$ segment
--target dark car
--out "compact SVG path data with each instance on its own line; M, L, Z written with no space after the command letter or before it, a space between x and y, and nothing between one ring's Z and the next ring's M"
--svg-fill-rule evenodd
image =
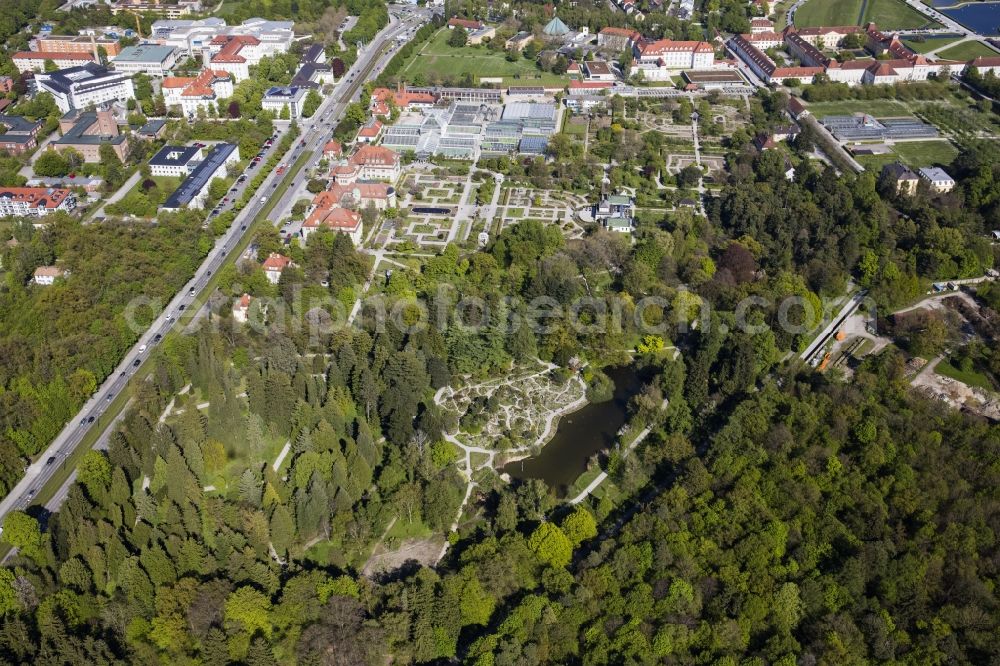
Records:
M179 306L179 310L181 311L185 310L186 306L186 305L183 304Z
M162 335L160 334L156 334L156 335L154 338L154 342L158 342L162 340Z
M246 226L245 224L241 226L241 230L244 231L247 229L247 224Z
M137 358L137 359L134 360L133 365L135 367L139 367L140 363L141 365L141 360Z
M93 423L95 419L95 417L93 416L89 416L87 420L88 423Z
M56 459L54 456L50 456L46 461L46 465L50 465L54 463Z

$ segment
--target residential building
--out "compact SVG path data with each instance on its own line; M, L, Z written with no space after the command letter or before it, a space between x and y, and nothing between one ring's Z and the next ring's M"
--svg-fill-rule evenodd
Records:
M922 179L929 183L931 190L936 193L944 193L952 191L956 184L953 178L942 169L938 167L924 167L919 170L919 174Z
M343 154L343 148L339 141L331 140L324 145L323 155L325 159L340 159Z
M480 21L476 20L460 19L462 18L453 17L448 21L447 26L449 30L453 29L460 26L468 31L474 31L483 28L485 24Z
M505 49L508 50L512 49L519 52L521 51L535 39L532 33L528 31L522 31L517 33L505 42Z
M197 115L199 110L203 110L207 113L211 108L216 108L219 101L232 97L234 90L230 72L205 69L196 77L168 77L164 78L161 88L165 103L168 107L179 106L184 114L189 117Z
M234 322L245 323L248 321L250 305L251 305L253 299L249 294L245 293L234 303L232 310Z
M179 52L175 47L144 43L124 48L117 56L111 59L114 70L131 74L144 73L150 76L161 78L167 76L172 68L176 65Z
M19 155L34 149L37 145L37 138L44 124L42 121L31 121L26 118L19 116L0 115L0 149L5 151L12 155Z
M39 91L51 93L59 109L64 113L74 109L84 109L90 106L97 106L116 101L124 102L135 97L134 87L131 78L122 72L115 72L97 64L89 63L84 65L36 75L35 79L37 83Z
M384 130L384 124L376 118L372 118L363 125L359 130L356 139L356 143L364 143L371 144L375 143L382 137Z
M195 13L199 13L203 11L201 0L178 0L168 3L157 0L144 1L140 0L111 0L108 4L108 9L114 14L125 12L134 15L146 13L161 15L171 19L175 19Z
M919 177L911 170L903 164L896 162L884 166L882 170L883 176L891 179L897 194L914 195L917 191L919 181Z
M12 59L19 72L45 72L45 62L51 61L60 69L75 67L95 63L94 54L73 52L66 53L33 51L23 51L13 54Z
M774 33L774 24L770 19L763 17L756 17L751 19L750 23L751 29L751 34L766 33Z
M699 41L683 41L663 39L650 42L641 42L634 47L633 51L637 65L654 65L662 68L678 70L683 69L697 69L710 68L714 61L714 49L709 42Z
M366 181L382 181L394 183L399 179L401 169L399 155L392 150L379 146L363 145L350 157L346 165L340 165L347 168L335 169L336 182L343 184L351 184L359 180Z
M249 67L258 64L265 53L260 40L256 37L245 35L221 35L212 39L206 53L212 53L207 58L206 66L218 71L225 71L231 73L237 83L249 77Z
M300 232L304 242L307 242L310 235L322 227L348 235L355 246L359 246L362 241L363 228L361 214L349 209L335 206L333 207L315 207L303 223Z
M76 205L75 195L68 189L32 187L0 187L0 217L18 216L31 217L42 217L57 211L72 211Z
M62 136L48 145L50 149L61 150L72 148L83 156L85 162L98 163L102 161L100 150L102 145L110 146L119 160L125 162L129 151L129 143L127 137L119 131L118 123L112 111L106 110L94 112L83 112L75 108L60 118L60 129Z
M275 86L267 90L261 102L263 109L273 112L276 117L281 117L283 109L288 109L288 119L295 119L301 117L304 104L308 92L307 88L289 87L279 87Z
M176 191L167 199L162 208L168 210L177 210L183 208L203 208L208 198L211 182L217 178L224 178L227 174L228 168L239 162L239 151L237 146L233 144L220 143L213 146L204 159L194 168Z
M582 62L582 72L587 80L596 81L615 81L617 78L616 74L608 62L601 60L593 60Z
M262 267L266 278L273 284L278 284L282 273L288 267L294 265L289 257L276 253L270 253L268 257L264 260Z
M98 56L98 48L103 48L109 59L119 54L121 50L119 38L114 38L104 35L100 36L92 35L68 36L49 35L39 35L34 41L33 50L42 52L59 53L73 53L92 54L96 60Z
M13 78L9 76L2 75L0 78L0 93L6 94L7 93L12 92L14 83Z
M598 39L597 43L600 48L617 53L623 52L627 49L631 50L641 39L641 34L634 30L625 28L609 27L605 27L598 32Z
M103 188L105 183L104 179L99 176L89 176L73 173L62 177L47 177L35 176L27 180L25 185L29 187L46 188L79 188L89 193L94 193L98 192Z
M34 270L32 281L35 285L48 286L54 284L55 280L68 275L68 272L56 266L39 266Z
M168 145L161 148L149 161L150 173L154 176L169 176L178 177L187 176L204 158L202 148L197 146L172 146Z

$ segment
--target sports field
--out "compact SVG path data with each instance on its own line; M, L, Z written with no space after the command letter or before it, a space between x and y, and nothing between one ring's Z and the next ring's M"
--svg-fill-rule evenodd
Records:
M504 85L561 85L568 82L568 78L539 71L533 61L522 59L512 62L507 61L504 51L491 51L484 46L455 48L448 45L449 30L442 28L438 33L413 55L401 71L402 77L411 80L418 75L423 75L430 83L447 78L457 78L469 74L477 81L483 77L503 77Z
M941 25L906 5L902 0L810 0L795 12L794 22L797 27L863 25L874 21L880 28L886 29L933 28Z
M965 60L970 60L979 56L992 57L1000 56L1000 53L980 42L976 41L968 41L939 52L937 56L942 59Z

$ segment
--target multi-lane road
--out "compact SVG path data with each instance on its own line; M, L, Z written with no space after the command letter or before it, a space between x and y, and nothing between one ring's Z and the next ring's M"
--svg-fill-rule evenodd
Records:
M146 312L158 314L117 367L34 463L27 468L22 479L7 496L0 500L0 524L9 511L27 508L93 429L105 429L111 425L121 410L110 410L114 398L127 388L128 383L139 371L153 349L177 324L178 318L187 308L207 300L205 291L212 276L227 262L236 258L232 252L265 207L286 174L271 173L221 237L192 277L167 304L150 303ZM311 118L300 121L302 132L282 160L292 167L304 153L312 155L303 164L306 169L320 160L324 146L349 103L357 97L363 83L381 71L399 46L395 40L401 35L410 34L430 19L430 13L416 8L391 10L389 25L372 41L336 88ZM305 177L304 170L292 174L292 184L273 207L274 220L291 207L297 187ZM65 494L65 484L46 505L50 509L56 508Z

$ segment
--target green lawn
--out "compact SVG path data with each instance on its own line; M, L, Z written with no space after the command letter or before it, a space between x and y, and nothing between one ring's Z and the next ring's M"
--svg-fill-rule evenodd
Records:
M951 364L948 359L939 362L934 370L937 374L957 380L970 386L992 391L994 385L986 375L975 370L963 371Z
M926 27L941 27L938 23L926 17L900 0L810 0L796 11L794 22L797 27L863 25L869 22L875 22L882 29L900 29Z
M905 45L916 53L926 53L941 48L957 41L960 38L929 38L922 41L917 41L905 39L901 40Z
M566 77L542 72L536 68L533 61L522 59L512 62L506 61L505 53L492 51L483 46L454 48L447 44L449 31L443 28L423 47L417 51L403 68L400 74L409 79L421 75L427 78L429 83L448 77L459 77L469 74L477 81L483 77L502 77L505 85L561 85L569 82Z
M980 42L976 41L969 41L944 50L938 53L938 57L943 59L964 60L970 60L980 56L993 57L1000 56L1000 53Z
M921 167L936 164L947 166L957 157L959 150L947 140L939 140L937 141L926 141L904 142L895 144L894 149L902 161L913 167Z
M810 103L808 107L811 113L818 119L828 115L848 115L856 113L867 113L879 118L884 117L910 117L914 115L906 104L893 100L841 100L843 101Z
M798 27L857 25L860 16L863 0L809 0L796 11L793 23Z
M870 22L874 22L882 29L939 28L940 24L907 5L901 0L867 0L864 13L859 25L864 25Z

